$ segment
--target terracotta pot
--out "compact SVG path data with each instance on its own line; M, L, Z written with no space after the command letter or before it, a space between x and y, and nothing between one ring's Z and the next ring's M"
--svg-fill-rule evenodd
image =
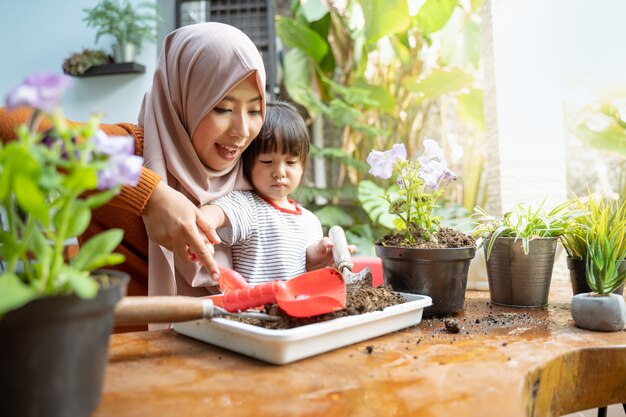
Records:
M613 294L609 294L605 296L589 293L582 293L574 296L571 305L571 311L572 317L576 326L583 329L598 331L621 331L626 324L626 304L622 295Z
M570 272L570 279L572 287L573 295L592 292L586 280L586 261L572 258L568 256L567 259L567 266ZM613 293L621 295L623 294L624 284L620 285ZM619 270L620 274L626 270L626 259L620 265Z
M85 417L90 415L99 403L102 392L104 372L107 362L109 338L112 331L114 306L123 295L129 278L127 274L114 271L97 271L111 277L109 286L100 290L94 299L84 300L76 296L57 296L37 299L18 309L7 313L0 321L0 357L2 361L2 371L0 375L0 391L7 400L0 402L0 415L7 416Z
M513 307L541 307L547 305L556 250L557 238L536 238L529 241L529 254L524 253L521 240L507 237L498 237L493 246L490 256L487 256L488 240L484 244L491 301L496 304Z
M424 316L439 316L448 315L463 310L470 261L475 256L475 248L452 248L432 249L376 246L376 253L382 260L384 282L392 287L394 291L425 295L432 298L432 306L424 308Z

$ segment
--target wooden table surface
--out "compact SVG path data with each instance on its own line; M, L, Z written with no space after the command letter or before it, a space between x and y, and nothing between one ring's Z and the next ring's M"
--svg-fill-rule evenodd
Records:
M177 334L172 330L118 334L112 336L102 402L93 417L230 416L456 416L536 416L558 416L603 405L626 402L626 331L610 333L591 332L575 328L570 314L571 288L567 280L553 281L548 307L539 309L516 309L499 307L489 303L489 292L467 291L464 313L454 316L461 328L459 333L448 333L442 319L425 319L417 326L286 365L272 365Z

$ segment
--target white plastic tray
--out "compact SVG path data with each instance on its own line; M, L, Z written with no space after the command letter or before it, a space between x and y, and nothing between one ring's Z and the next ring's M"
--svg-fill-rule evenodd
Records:
M285 364L316 355L415 325L421 322L423 309L431 305L433 301L428 296L404 293L398 293L405 297L408 302L386 308L382 311L377 311L353 316L349 316L290 329L269 329L222 318L204 319L174 324L174 330L179 333L233 351L274 364Z

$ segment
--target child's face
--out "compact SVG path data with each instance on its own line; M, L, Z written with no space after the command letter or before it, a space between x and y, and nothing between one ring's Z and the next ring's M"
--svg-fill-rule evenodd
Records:
M251 170L251 177L255 190L264 197L269 199L278 205L287 203L287 197L299 184L303 173L303 169L299 157L281 153L265 153L258 156Z

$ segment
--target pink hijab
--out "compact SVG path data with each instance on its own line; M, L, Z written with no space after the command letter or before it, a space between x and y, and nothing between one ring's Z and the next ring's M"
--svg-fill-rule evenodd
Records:
M262 113L265 117L265 71L261 56L253 42L241 31L231 26L219 23L210 22L186 26L172 32L165 39L155 72L152 87L146 93L139 116L139 125L144 127L144 165L162 176L168 185L184 194L195 204L200 206L235 189L250 189L249 184L245 181L240 160L224 171L214 171L204 166L192 146L191 136L206 114L228 94L230 90L254 72L262 99ZM150 241L149 245L149 295L206 295L207 291L202 286L213 282L205 269L177 258L174 253Z

